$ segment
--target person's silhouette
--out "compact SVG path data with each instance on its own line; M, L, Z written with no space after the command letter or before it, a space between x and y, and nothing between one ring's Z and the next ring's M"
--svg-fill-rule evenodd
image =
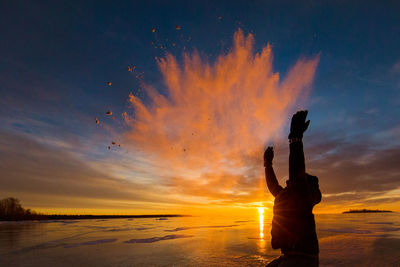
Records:
M314 216L312 212L313 207L321 201L321 194L318 183L318 178L310 175L305 172L305 163L302 140L303 134L308 128L310 121L306 121L308 111L298 111L292 118L289 139L290 146L289 165L289 179L285 188L279 185L272 166L274 152L272 147L268 147L264 154L264 162L267 185L270 192L275 198L273 212L273 216L271 234L272 237L271 242L273 249L281 249L282 255L266 266L318 266L319 262L318 258L319 250L318 241L316 233Z

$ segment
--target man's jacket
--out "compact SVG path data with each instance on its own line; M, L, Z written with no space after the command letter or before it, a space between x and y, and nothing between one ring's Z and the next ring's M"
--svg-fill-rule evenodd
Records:
M283 253L294 252L294 253L317 254L319 253L318 239L316 233L314 216L312 212L313 207L321 201L321 194L318 183L318 178L305 173L305 166L302 140L290 144L289 169L289 179L285 188L282 188L278 183L272 168L266 171L271 175L267 175L267 183L270 191L275 196L271 234L272 238L271 243L274 249L280 248Z

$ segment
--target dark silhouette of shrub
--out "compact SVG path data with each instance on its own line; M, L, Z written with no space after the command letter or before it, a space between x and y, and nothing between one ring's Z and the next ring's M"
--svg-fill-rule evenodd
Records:
M5 198L1 200L0 201L0 220L17 220L28 219L32 219L37 216L37 214L29 209L24 209L21 204L19 199L11 197L7 198Z

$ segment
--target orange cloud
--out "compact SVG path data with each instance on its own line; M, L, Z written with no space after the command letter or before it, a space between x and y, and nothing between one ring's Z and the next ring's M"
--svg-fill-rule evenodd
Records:
M204 195L217 199L219 191L221 195L232 194L240 191L243 196L251 191L248 187L242 187L244 182L237 182L238 177L248 177L249 159L259 154L261 164L262 153L265 143L278 135L290 112L295 108L297 103L305 101L310 90L319 58L301 59L291 68L285 78L281 79L278 73L273 71L273 58L271 48L268 44L260 53L253 52L254 38L251 34L245 36L240 29L234 35L233 47L228 54L219 56L216 61L211 63L201 58L198 53L184 55L184 61L181 65L175 57L167 53L165 58L159 59L158 64L165 82L165 88L158 90L148 85L144 85L149 101L145 103L131 94L129 100L134 110L134 117L126 120L131 129L126 135L128 145L152 158L156 164L164 166L170 176L181 177L169 180L178 182L175 186L184 185L187 194L201 195L195 186L219 184L220 189L213 189L211 195L204 191ZM260 175L256 171L250 179L259 179ZM226 178L227 173L232 174L233 179ZM159 91L166 92L161 95ZM202 175L206 173L214 175Z

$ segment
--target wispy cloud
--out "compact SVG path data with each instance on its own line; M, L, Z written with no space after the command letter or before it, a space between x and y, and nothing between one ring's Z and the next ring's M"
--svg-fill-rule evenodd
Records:
M0 136L0 151L2 158L0 165L2 176L0 183L0 193L5 196L11 193L23 198L27 195L41 195L42 204L48 202L48 206L52 206L56 203L60 206L65 207L65 198L72 204L80 200L88 199L92 201L82 203L82 207L93 206L93 201L101 202L102 208L116 207L111 202L116 201L134 204L141 203L142 207L150 206L149 202L155 205L166 203L185 203L177 199L173 199L164 194L165 190L156 184L137 183L130 180L117 178L108 173L104 173L100 168L95 169L91 165L80 160L62 149L44 145L37 142L27 136L10 135L2 132Z

